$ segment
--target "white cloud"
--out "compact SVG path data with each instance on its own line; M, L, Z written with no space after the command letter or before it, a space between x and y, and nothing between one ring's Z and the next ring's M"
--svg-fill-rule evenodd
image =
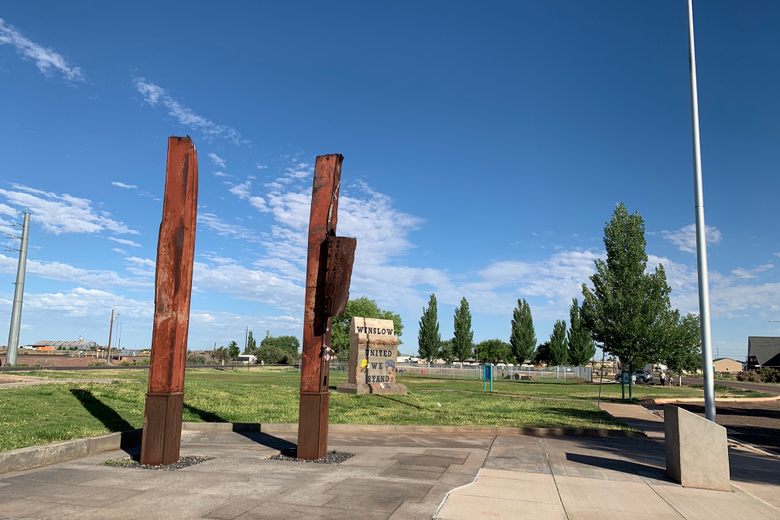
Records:
M732 270L732 274L738 278L743 279L750 279L755 278L759 274L774 268L774 264L770 263L766 263L758 266L752 269L740 268L742 267Z
M259 163L256 163L256 168L259 170L267 169L268 167L267 165Z
M45 47L27 38L15 28L0 18L0 45L11 45L25 59L33 60L40 72L48 76L53 71L57 71L70 81L85 81L85 77L80 68L72 65L60 54L50 48Z
M199 212L197 216L198 223L217 233L218 235L241 240L256 241L256 234L244 227L239 225L226 222L213 213L207 212Z
M120 248L112 248L111 251L122 255L126 254L126 251Z
M18 215L18 211L15 209L7 205L0 203L0 215L4 215L9 216L14 218Z
M125 224L112 218L109 212L92 209L92 202L88 199L72 196L68 194L57 194L43 191L21 185L13 184L13 190L0 189L0 196L5 197L6 201L15 206L31 210L31 217L33 221L40 223L45 230L55 234L68 233L98 233L104 231L108 231L120 234L140 234L136 231L131 229Z
M111 184L116 187L123 189L128 189L133 190L131 189L136 189L139 187L136 185L128 184L118 181L113 181Z
M87 269L56 261L52 262L32 259L27 260L27 270L28 274L51 280L65 281L97 287L117 287L144 288L152 286L149 281L135 277L131 278L122 276L114 271L98 269ZM17 259L0 253L0 271L7 273L16 273Z
M695 224L690 224L676 230L667 230L661 231L662 237L670 241L677 246L679 250L694 254L696 251L696 228ZM706 226L706 239L708 244L717 244L721 241L722 235L719 229L713 226Z
M209 155L208 156L216 166L223 168L226 166L226 161L221 157L215 153L211 152L207 154Z
M203 291L214 293L228 294L240 299L257 301L276 306L283 309L294 310L302 309L303 299L303 279L294 282L267 270L249 268L232 259L223 258L222 261L209 263L196 261L194 266L193 287L195 291Z
M249 202L251 206L262 212L267 212L268 209L266 201L263 197L256 195L252 195L250 190L252 181L248 180L238 185L234 185L228 190L233 194L240 198Z
M197 114L189 108L183 105L169 95L167 91L158 85L147 81L143 78L134 78L134 85L147 103L153 106L161 105L168 110L168 114L173 117L182 125L201 132L207 138L217 137L226 139L236 144L241 144L249 142L242 138L238 131L228 126L217 123Z
M25 311L37 311L45 313L49 320L57 320L57 315L73 318L81 318L86 317L101 318L109 312L111 308L118 308L122 317L140 318L138 317L149 318L153 315L153 302L132 299L105 290L78 287L66 292L30 293L25 296Z
M142 247L141 244L131 240L113 237L108 237L108 240L124 245L134 247Z
M217 171L213 173L214 176L219 177L230 177L229 175L221 171Z

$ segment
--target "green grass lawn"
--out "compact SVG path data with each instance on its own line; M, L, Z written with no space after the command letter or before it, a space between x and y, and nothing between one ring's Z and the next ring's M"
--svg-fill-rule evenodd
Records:
M398 380L408 386L409 394L405 396L351 395L331 392L330 419L331 423L370 424L477 425L503 426L570 427L626 429L596 408L595 401L599 391L598 385L550 380L539 382L495 381L493 394L483 394L480 380L402 377ZM144 398L146 389L146 370L107 370L94 371L31 371L23 374L53 379L52 384L0 390L0 451L140 427L143 421ZM297 423L299 373L294 370L264 369L245 370L189 369L186 378L184 420L274 423ZM665 388L638 386L635 397L694 397L702 395L702 390L693 388ZM86 379L118 379L114 383L55 383L59 379ZM603 385L602 399L620 398L620 385ZM335 385L345 380L345 373L333 372L330 382ZM746 395L737 390L718 388L718 394Z

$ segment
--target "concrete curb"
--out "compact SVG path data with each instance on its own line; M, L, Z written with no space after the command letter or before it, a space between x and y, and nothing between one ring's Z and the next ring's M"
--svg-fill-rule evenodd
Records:
M0 474L70 461L102 452L139 447L142 429L138 429L125 432L113 433L95 437L71 440L47 445L24 448L0 453ZM378 433L421 434L470 434L548 437L573 436L604 437L646 437L643 433L621 430L594 429L586 428L480 427L399 425L368 425L330 424L330 432L347 434ZM297 423L284 423L270 424L248 423L184 422L182 426L182 432L253 432L272 434L297 433L298 427Z
M72 440L41 446L37 446L4 452L0 452L0 474L59 463L90 456L101 452L132 448L140 445L141 429L123 432L113 433L95 437Z
M368 433L435 434L475 434L498 435L525 435L543 437L576 436L607 437L644 437L644 434L630 431L586 428L547 428L525 427L433 426L411 425L372 425L330 424L329 431L335 433L353 434ZM181 431L221 432L236 431L250 431L266 433L296 433L298 429L297 423L272 423L268 424L252 423L219 423L185 422Z
M741 402L745 403L760 402L771 402L780 400L780 395L767 397L755 397L751 398L747 397L743 398L737 397L723 397L714 399L717 402ZM655 404L661 405L662 404L687 403L704 403L704 398L662 398L660 399L652 399L651 401Z

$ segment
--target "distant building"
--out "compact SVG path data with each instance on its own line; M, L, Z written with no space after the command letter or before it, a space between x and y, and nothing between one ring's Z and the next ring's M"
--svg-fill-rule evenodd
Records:
M748 357L747 361L748 369L753 369L759 367L770 367L780 369L780 337L772 337L750 336L748 339Z
M79 340L71 341L56 341L44 340L36 342L32 345L33 349L43 351L66 350L94 350L101 347L94 341L85 340L81 337Z
M257 359L255 355L244 354L240 354L242 355L237 356L236 360L238 363L249 364L255 364L257 363Z
M714 359L713 365L714 367L714 372L719 373L732 373L741 372L743 369L743 363L740 361L726 357Z

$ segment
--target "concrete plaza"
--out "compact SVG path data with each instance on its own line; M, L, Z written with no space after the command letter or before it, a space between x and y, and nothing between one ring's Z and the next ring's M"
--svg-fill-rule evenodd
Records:
M188 518L229 519L431 519L489 518L578 519L624 517L639 519L763 519L780 518L780 459L732 452L733 493L686 489L669 481L664 474L663 444L647 438L537 437L518 435L410 433L332 433L329 447L356 455L338 466L266 460L270 456L292 445L295 432L237 433L215 425L204 425L205 431L184 431L183 454L214 457L200 464L172 472L111 467L101 464L107 459L127 455L122 451L110 452L55 465L0 476L0 518L55 519L165 519Z

